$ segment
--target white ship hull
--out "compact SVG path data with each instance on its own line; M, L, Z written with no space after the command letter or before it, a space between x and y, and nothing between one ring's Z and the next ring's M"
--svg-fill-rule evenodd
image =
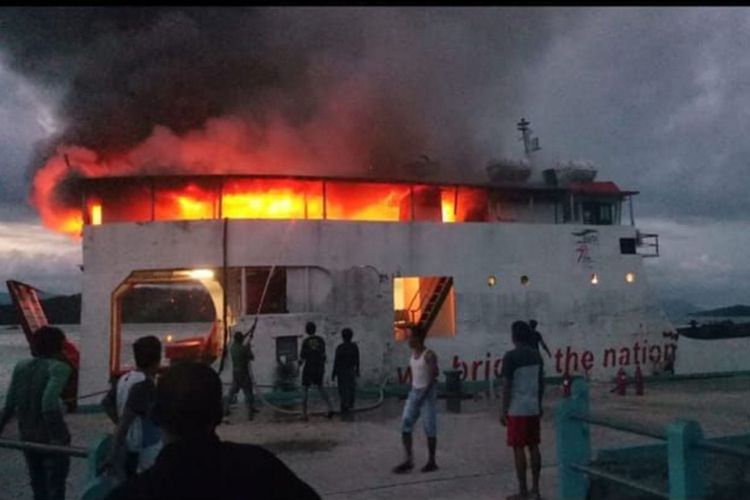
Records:
M303 335L305 322L313 319L326 342L330 369L341 328L352 327L362 355L362 383L377 384L385 378L405 382L408 347L394 336L394 278L410 276L449 276L454 279L454 336L428 336L427 344L438 353L441 370L460 369L465 380L482 381L499 374L502 355L511 347L510 326L513 321L535 318L553 357L546 360L546 375L587 374L596 379L609 379L622 367L631 376L638 363L646 375L659 370L667 358L677 352L677 371L700 371L700 359L683 361L671 326L649 289L640 254L621 254L620 238L636 238L634 226L586 226L567 224L509 224L417 222L406 223L298 220L294 221L228 220L226 256L223 247L223 220L172 222L122 223L86 227L83 240L84 266L81 354L81 394L100 390L107 378L111 363L112 293L134 270L228 268L281 266L286 269L288 314L261 314L253 344L256 357L254 368L259 384L274 384L277 362L277 337ZM256 312L243 310L244 286L228 284L229 324L249 328ZM496 278L495 286L487 285L490 275ZM626 273L632 273L633 283L625 281Z

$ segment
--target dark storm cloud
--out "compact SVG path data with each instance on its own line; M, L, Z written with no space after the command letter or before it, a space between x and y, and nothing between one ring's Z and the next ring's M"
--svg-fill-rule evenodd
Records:
M37 221L33 223L33 213L32 208L17 204L0 203L0 284L7 280L16 279L28 282L47 292L56 293L72 293L80 291L81 273L79 266L82 260L80 243L72 240L66 236L46 230Z
M639 225L642 229L658 233L662 244L661 258L645 260L649 282L659 295L665 298L682 298L706 308L750 302L750 263L746 257L747 250L750 246L750 233L747 221L737 220L719 221L712 219L692 219L683 223L660 219L642 218Z
M750 169L750 145L746 133L750 125L750 13L745 9L601 9L581 12L583 23L556 39L542 61L537 64L525 102L543 134L542 143L565 156L594 158L601 166L600 173L624 186L640 190L639 209L641 214L674 218L701 217L746 219L750 213L750 198L746 194Z
M750 144L744 135L750 124L750 34L746 9L326 9L20 8L0 10L0 37L9 66L36 82L58 86L64 94L55 112L62 128L50 144L75 143L106 153L131 146L147 137L158 124L179 132L198 127L211 117L234 113L262 122L271 113L281 112L293 125L307 123L343 81L353 80L368 90L362 94L374 102L374 113L359 117L361 134L370 140L366 165L403 161L425 153L465 174L467 162L478 171L489 156L512 155L519 151L512 125L521 114L531 118L547 157L596 159L601 175L641 192L639 213L665 216L743 217L750 209L743 179L750 167ZM32 162L37 167L51 149L46 148ZM17 164L19 147L8 164Z
M44 118L40 114L39 103L35 103L33 94L25 88L21 79L0 67L0 131L0 189L0 204L4 201L18 203L25 203L27 191L27 180L23 167L29 162L30 153L34 146L35 142L45 135L43 126L39 121Z
M505 122L507 130L516 118L507 114L507 104L520 99L524 65L541 54L567 15L545 10L517 9L359 9L77 8L19 8L0 11L0 38L12 68L37 82L59 85L65 92L56 113L63 127L50 145L70 143L88 147L105 154L118 152L145 139L156 125L164 125L179 133L202 126L208 118L236 114L261 123L280 113L293 126L303 126L332 101L343 82L352 82L359 99L368 101L368 112L357 115L352 126L367 143L361 166L386 168L425 153L455 168L468 164L479 169L499 147L498 141L480 132L477 122Z

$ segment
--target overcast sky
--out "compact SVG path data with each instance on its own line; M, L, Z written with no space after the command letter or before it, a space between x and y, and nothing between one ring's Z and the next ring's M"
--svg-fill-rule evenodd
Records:
M455 67L471 73L464 60L477 56L490 73L508 71L501 84L513 86L513 93L497 87L501 80L486 78L485 106L476 109L474 126L498 141L507 155L521 155L514 123L522 116L531 120L535 135L540 137L544 159L589 159L599 167L599 179L613 179L621 188L641 191L635 200L636 223L642 231L659 233L662 257L648 260L649 281L663 299L686 299L705 307L750 302L750 264L746 256L750 243L750 179L750 140L745 136L750 127L750 9L669 8L625 9L620 8L540 10L549 21L539 32L526 33L521 42L534 44L534 51L520 48L511 66L504 56L492 57L492 43L501 43L503 36L485 39L485 45L472 44L471 34L478 18L488 23L510 16L504 8L449 12L440 18L449 21L450 37L435 49L457 58L443 61L445 72ZM21 279L53 292L80 291L80 243L43 229L27 201L29 186L27 168L35 142L54 132L61 87L33 82L12 71L0 55L0 280ZM503 28L524 31L529 25L520 24Z

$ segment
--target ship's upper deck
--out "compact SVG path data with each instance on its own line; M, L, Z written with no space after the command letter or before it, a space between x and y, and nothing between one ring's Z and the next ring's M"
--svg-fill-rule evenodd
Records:
M310 219L399 222L424 221L453 223L458 222L579 223L595 225L616 225L621 223L622 202L638 192L621 190L612 182L550 182L549 177L540 183L518 182L453 183L418 180L384 180L369 178L353 178L252 175L200 175L184 176L153 176L88 178L81 181L83 223L96 225L117 222L135 222L214 219Z

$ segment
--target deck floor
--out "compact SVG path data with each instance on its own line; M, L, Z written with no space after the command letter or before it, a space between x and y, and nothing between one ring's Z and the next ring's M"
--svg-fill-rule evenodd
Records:
M476 400L464 401L462 414L449 414L444 411L445 403L440 401L438 452L439 471L427 475L417 471L399 477L389 471L401 458L399 419L403 402L388 398L380 408L357 416L356 421L350 422L314 417L308 422L278 417L265 408L254 422L243 421L241 407L230 417L229 424L220 426L219 433L223 439L264 445L274 451L301 477L312 485L325 499L389 499L397 495L407 498L452 499L458 498L497 499L513 493L516 487L511 451L505 446L504 430L498 423L498 400L491 400L483 396ZM654 383L646 386L646 394L640 398L631 392L625 397L610 394L608 384L591 384L591 409L654 425L663 425L676 418L690 418L700 421L707 437L749 433L750 429L750 375L736 377ZM544 498L555 499L557 474L555 448L554 409L560 397L560 387L547 387L542 430L542 492ZM20 452L0 449L0 499L31 499L24 462ZM96 433L110 430L111 426L103 414L69 415L69 421L75 445L84 446ZM595 427L592 431L592 446L596 448L650 443L650 439ZM83 485L85 462L74 458L69 477L68 498L77 498ZM418 426L415 438L415 455L418 468L426 458L425 440ZM11 438L16 435L15 425L10 424L3 437Z

